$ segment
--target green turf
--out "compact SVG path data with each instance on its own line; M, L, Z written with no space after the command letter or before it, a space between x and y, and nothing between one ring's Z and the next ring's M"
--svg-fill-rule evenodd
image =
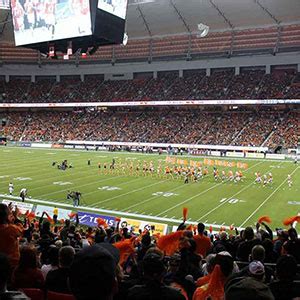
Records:
M128 174L116 174L110 175L99 172L97 166L98 162L111 162L113 157L128 159L153 161L156 166L159 159L165 160L165 156L140 154L123 152L116 153L85 151L23 148L4 148L0 149L0 194L8 194L8 184L11 180L15 186L16 197L22 187L26 187L30 196L35 199L47 200L56 203L71 203L66 200L66 190L79 190L83 195L84 204L88 207L99 208L146 215L168 218L180 219L182 215L182 207L189 207L188 217L190 221L201 221L206 223L241 226L252 224L262 215L268 215L273 219L272 227L282 226L282 220L286 217L299 214L300 206L300 171L298 166L289 161L243 160L249 164L248 170L244 172L244 181L239 183L225 182L215 182L212 176L212 169L210 169L210 175L197 183L184 184L182 179L159 178L147 176L132 176ZM273 185L265 187L254 183L254 173L258 171L262 173L272 172L274 180ZM63 171L51 166L52 161L61 162L64 158L73 164L74 168ZM292 174L293 186L289 189L286 178L288 174ZM97 189L105 187L118 187L120 189L116 190ZM55 185L54 182L70 182L70 185ZM173 193L173 195L152 195L158 192ZM187 159L203 161L203 158L191 157ZM91 159L91 166L87 165L87 159Z

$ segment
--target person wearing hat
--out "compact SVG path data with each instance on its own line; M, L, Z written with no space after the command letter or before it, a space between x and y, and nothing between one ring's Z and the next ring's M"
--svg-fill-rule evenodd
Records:
M185 300L185 297L181 294L179 290L165 285L162 281L165 274L166 270L163 260L163 256L156 253L150 252L144 256L142 265L143 269L143 274L144 284L140 285L136 285L129 289L127 300L151 300L153 299L158 300Z
M229 279L225 286L225 299L228 300L275 300L268 286L263 283L265 274L265 269L263 264L259 261L253 261L249 264L248 271L248 276L238 277L234 277L231 279Z

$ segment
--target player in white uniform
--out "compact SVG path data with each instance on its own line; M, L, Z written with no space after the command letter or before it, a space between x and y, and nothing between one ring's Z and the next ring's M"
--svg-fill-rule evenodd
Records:
M259 172L256 172L255 175L256 176L255 183L261 183L262 181L261 176Z
M292 187L292 179L290 174L289 173L287 178L288 184L289 185L287 186Z
M14 190L14 186L13 183L10 182L8 188L10 196L11 195L12 195Z
M268 182L268 179L266 174L264 174L263 177L263 186L266 186Z
M273 177L271 171L268 175L268 183L271 184L273 183Z

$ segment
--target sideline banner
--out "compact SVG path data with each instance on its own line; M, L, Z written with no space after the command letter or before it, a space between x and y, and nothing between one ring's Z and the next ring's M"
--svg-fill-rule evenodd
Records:
M1 202L4 204L9 205L11 202L14 209L12 210L15 210L15 206L17 206L17 207L22 214L24 214L28 211L31 212L33 208L33 204L29 203L14 201L6 199L5 199Z
M115 217L101 215L87 212L80 212L80 211L78 212L79 224L81 224L82 225L94 227L98 226L97 220L98 218L102 218L106 222L108 226L114 226L115 224Z
M158 234L165 235L167 232L167 224L158 223L154 222L150 222L138 220L129 219L125 218L121 218L120 228L121 227L126 227L130 230L133 230L133 232L138 232L139 229L143 231L146 230L151 230L151 226L153 228L153 232L154 234Z
M51 217L53 216L53 213L54 207L47 206L41 205L37 205L37 206L35 210L35 214L37 217L41 217L44 211ZM58 208L58 218L59 220L64 219L69 219L69 215L71 212L70 210L62 209L63 208Z

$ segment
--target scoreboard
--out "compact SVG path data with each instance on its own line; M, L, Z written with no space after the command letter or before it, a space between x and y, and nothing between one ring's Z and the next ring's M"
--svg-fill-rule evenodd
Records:
M79 49L86 49L103 45L114 44L120 44L123 42L127 7L127 0L46 0L25 1L19 0L17 1L11 1L11 8L14 30L15 44L18 46L26 47L38 50L44 53L50 52L49 48L66 53L71 44L73 54Z

